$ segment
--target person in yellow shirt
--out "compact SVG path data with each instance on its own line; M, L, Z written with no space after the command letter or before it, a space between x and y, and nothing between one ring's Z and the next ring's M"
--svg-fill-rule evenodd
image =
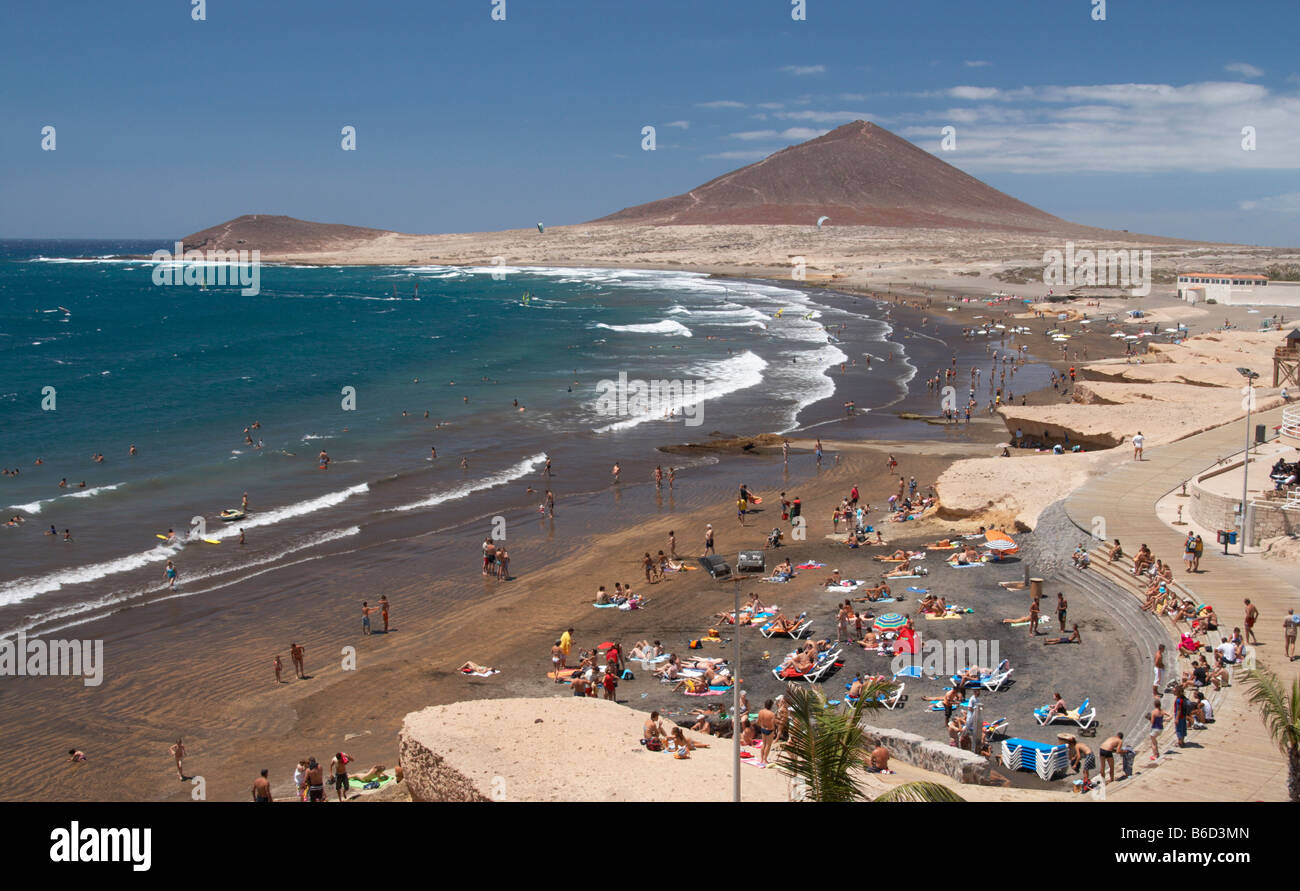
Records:
M569 627L562 635L560 639L560 647L562 652L560 668L567 668L567 658L570 653L572 646L572 636L574 629Z

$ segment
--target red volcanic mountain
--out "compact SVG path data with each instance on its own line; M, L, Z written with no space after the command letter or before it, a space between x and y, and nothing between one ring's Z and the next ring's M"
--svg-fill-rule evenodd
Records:
M760 161L714 179L682 195L627 208L594 222L664 224L814 224L820 216L829 216L828 225L868 225L892 227L973 227L1040 231L1073 228L1071 224L998 191L889 131L865 121L855 121L810 141L781 150Z

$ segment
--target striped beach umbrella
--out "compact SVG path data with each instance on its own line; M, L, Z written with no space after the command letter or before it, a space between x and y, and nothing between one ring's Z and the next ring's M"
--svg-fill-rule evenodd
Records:
M893 630L905 626L907 621L905 617L896 613L887 613L875 619L873 627L878 630Z

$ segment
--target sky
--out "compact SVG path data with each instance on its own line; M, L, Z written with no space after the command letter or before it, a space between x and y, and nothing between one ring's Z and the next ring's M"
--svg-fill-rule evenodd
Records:
M1300 246L1300 59L1293 50L1300 8L1293 0L1106 0L1103 19L1097 0L806 0L800 21L795 0L503 0L484 0L208 0L198 21L195 0L49 1L0 7L0 238L180 237L245 213L270 213L418 233L483 231L581 222L676 193L855 119L871 120L1016 198L1077 223L1169 236L1276 246ZM345 126L355 127L355 152L342 149ZM655 127L655 151L642 149L646 126Z

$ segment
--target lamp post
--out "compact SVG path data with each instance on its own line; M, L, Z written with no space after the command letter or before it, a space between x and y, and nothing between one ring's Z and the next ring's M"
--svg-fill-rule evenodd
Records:
M1248 368L1238 367L1238 372L1247 380L1245 404L1246 410L1246 439L1243 463L1243 494L1241 502L1239 528L1240 539L1239 546L1239 554L1244 556L1247 525L1248 468L1251 446L1251 430L1250 426L1251 410L1253 406L1253 381L1260 375Z
M732 708L733 756L733 802L740 803L741 736L740 701L740 638L739 629L740 597L739 592L740 580L737 574L733 587L734 596L732 670L733 704Z

